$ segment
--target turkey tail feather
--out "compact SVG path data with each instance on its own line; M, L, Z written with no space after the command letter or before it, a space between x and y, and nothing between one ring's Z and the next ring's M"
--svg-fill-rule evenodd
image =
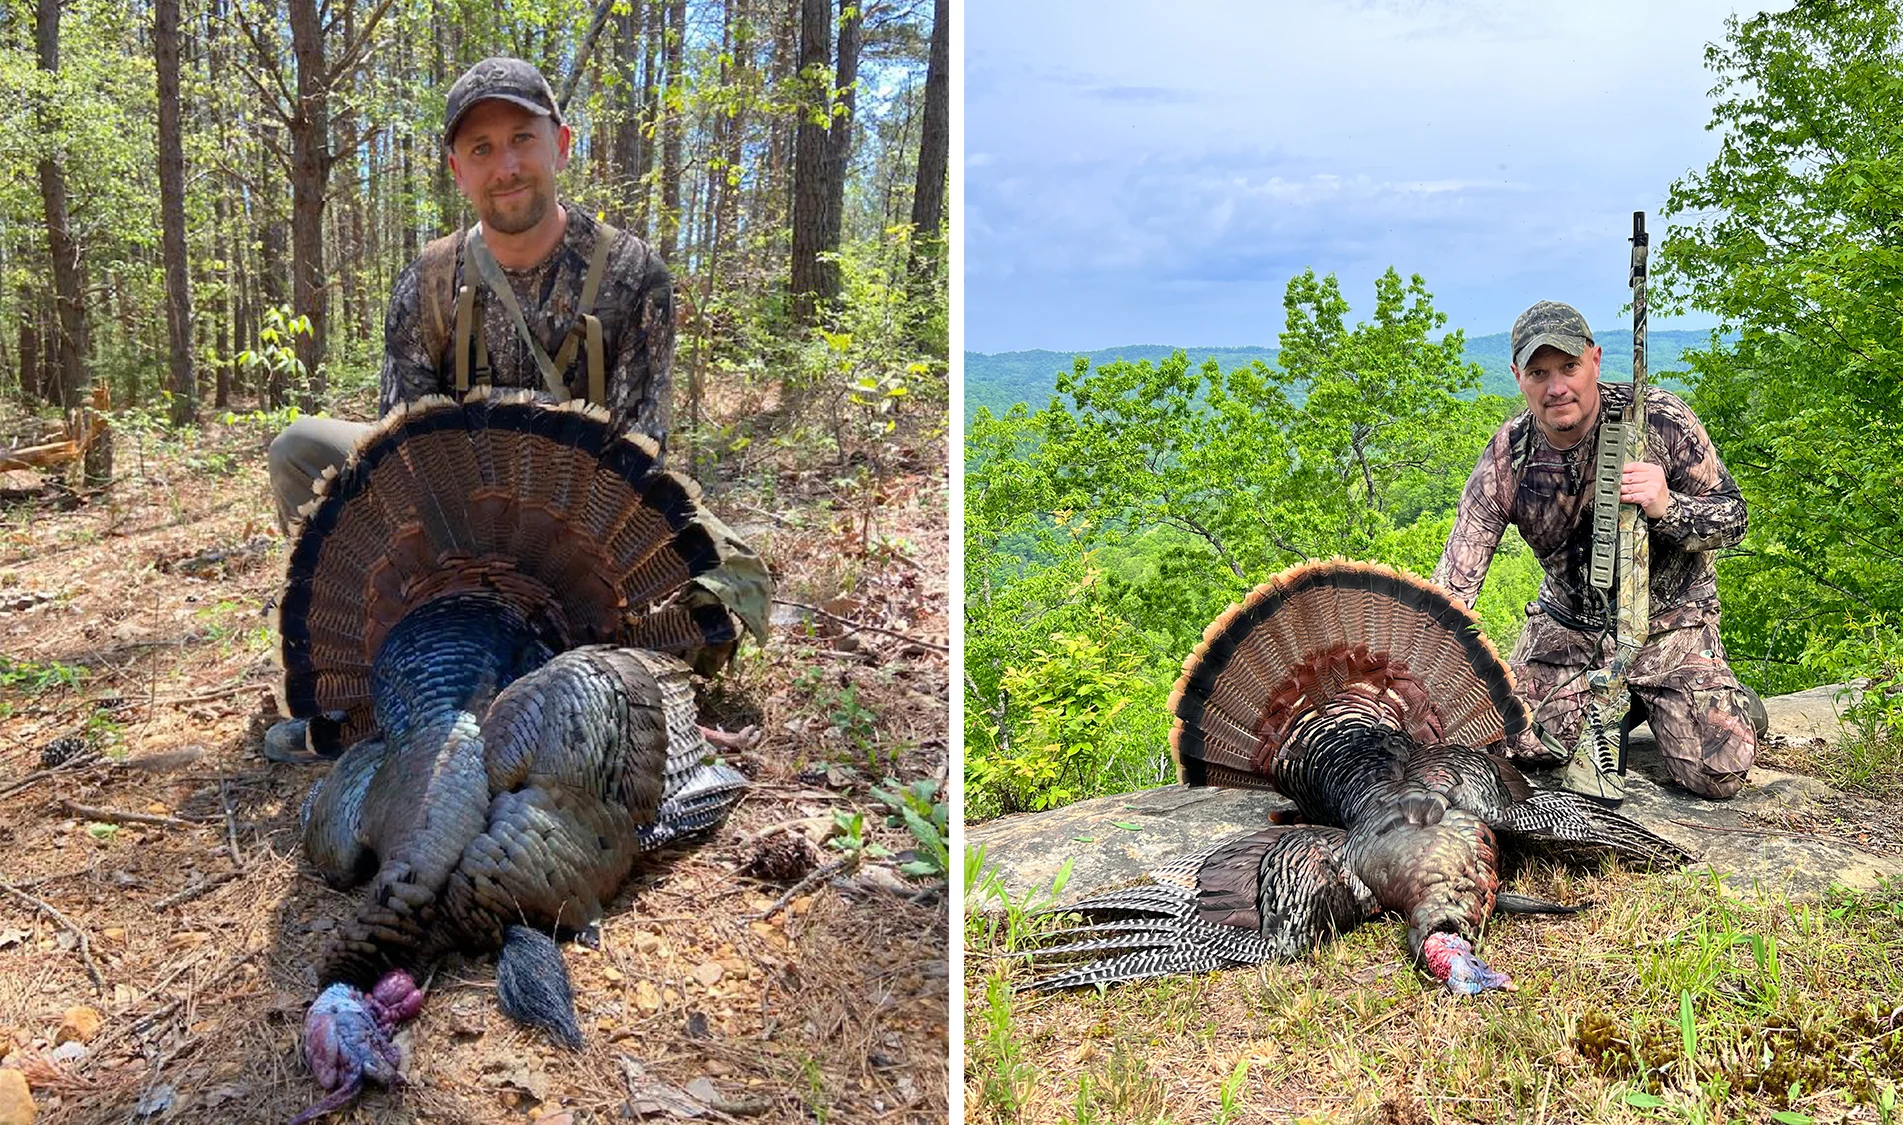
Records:
M693 483L658 469L658 449L643 435L617 433L605 412L578 402L548 407L525 394L478 392L462 403L432 397L395 410L366 436L343 468L327 477L296 531L278 610L283 709L292 716L342 715L341 738L351 742L373 731L369 669L380 645L398 620L429 600L475 590L493 592L520 609L556 651L601 642L678 651L735 640L736 625L719 607L675 604L688 584L724 565L728 548L707 528Z
M1338 559L1293 567L1260 586L1215 619L1185 664L1169 703L1177 719L1170 737L1180 779L1188 785L1233 784L1242 773L1272 778L1290 726L1301 715L1332 706L1353 706L1369 713L1369 722L1396 727L1423 741L1486 746L1526 728L1528 720L1509 673L1471 613L1434 585L1384 566ZM1354 703L1334 704L1352 695Z
M1081 916L1086 924L1038 936L1041 942L1071 939L1028 952L1037 961L1090 956L1090 963L1069 967L1030 982L1028 989L1046 990L1292 959L1379 912L1373 895L1345 866L1346 833L1338 829L1312 826L1279 826L1229 840L1152 873L1152 880L1048 912Z
M1562 790L1543 790L1509 806L1495 827L1502 832L1512 833L1532 843L1560 850L1607 850L1643 862L1677 866L1695 860L1695 855L1630 819L1577 794Z

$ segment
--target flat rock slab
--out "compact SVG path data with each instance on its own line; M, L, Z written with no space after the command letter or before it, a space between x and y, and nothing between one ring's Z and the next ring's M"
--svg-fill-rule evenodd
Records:
M1882 879L1903 876L1903 864L1844 836L1775 828L1771 824L1819 818L1857 820L1843 813L1871 803L1833 791L1817 778L1753 768L1743 791L1730 801L1708 801L1670 784L1648 728L1642 726L1632 733L1627 796L1622 812L1697 855L1735 891L1815 898L1832 884L1872 891ZM1272 811L1291 807L1280 795L1236 790L1192 789L1173 785L1079 802L1053 811L1006 816L966 829L967 844L984 847L984 861L1015 900L1035 893L1041 905L1065 861L1072 863L1069 881L1053 902L1063 904L1139 879L1153 868L1226 837L1267 826ZM1836 716L1835 687L1765 700L1774 733L1795 739L1844 737ZM973 894L969 909L998 910L990 895ZM1531 775L1538 785L1557 786L1559 770Z

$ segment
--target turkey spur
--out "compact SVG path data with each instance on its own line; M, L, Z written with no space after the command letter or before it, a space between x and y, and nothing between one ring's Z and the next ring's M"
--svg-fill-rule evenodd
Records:
M290 554L279 622L285 712L328 725L348 747L303 805L307 858L334 887L365 886L355 917L341 925L319 968L321 993L306 1017L304 1053L327 1096L297 1119L306 1121L348 1103L365 1081L400 1082L392 1032L424 1003L415 977L440 954L499 950L498 995L503 1012L572 1046L581 1045L566 968L551 934L594 938L601 915L641 854L719 825L747 786L743 775L716 763L697 723L688 666L674 654L734 642L739 626L716 599L726 567L758 566L752 552L706 532L692 482L661 471L649 439L615 433L601 410L478 393L463 403L428 399L388 416L306 509Z
M1608 853L1673 866L1693 857L1636 823L1570 792L1538 789L1495 750L1530 721L1503 664L1471 614L1436 587L1383 566L1336 560L1296 566L1258 588L1212 623L1187 661L1172 698L1174 755L1183 784L1274 790L1294 801L1298 821L1228 840L1155 871L1151 881L1060 909L1083 917L1083 924L1050 936L1034 958L1065 962L1029 987L1057 989L1296 958L1366 920L1393 911L1407 920L1407 945L1416 964L1455 991L1469 994L1513 985L1472 949L1494 911L1567 912L1565 907L1498 891L1500 850L1583 856Z

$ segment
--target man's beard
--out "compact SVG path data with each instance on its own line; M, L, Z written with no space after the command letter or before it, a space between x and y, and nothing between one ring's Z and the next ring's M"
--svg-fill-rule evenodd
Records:
M546 193L533 185L529 185L526 199L517 211L507 213L490 198L490 207L481 215L484 226L497 232L510 235L519 234L532 229L546 217L552 204L552 193Z

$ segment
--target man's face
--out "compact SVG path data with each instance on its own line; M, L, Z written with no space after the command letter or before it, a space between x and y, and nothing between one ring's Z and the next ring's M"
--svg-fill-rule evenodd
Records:
M1561 446L1567 446L1582 438L1597 416L1599 401L1598 381L1602 349L1596 344L1577 357L1550 346L1541 346L1523 368L1513 367L1518 385L1536 421L1547 436Z
M571 131L565 126L556 127L551 119L501 99L487 99L471 107L458 126L448 158L458 189L476 210L486 229L515 235L533 228L547 216L555 201L555 174L567 166Z

